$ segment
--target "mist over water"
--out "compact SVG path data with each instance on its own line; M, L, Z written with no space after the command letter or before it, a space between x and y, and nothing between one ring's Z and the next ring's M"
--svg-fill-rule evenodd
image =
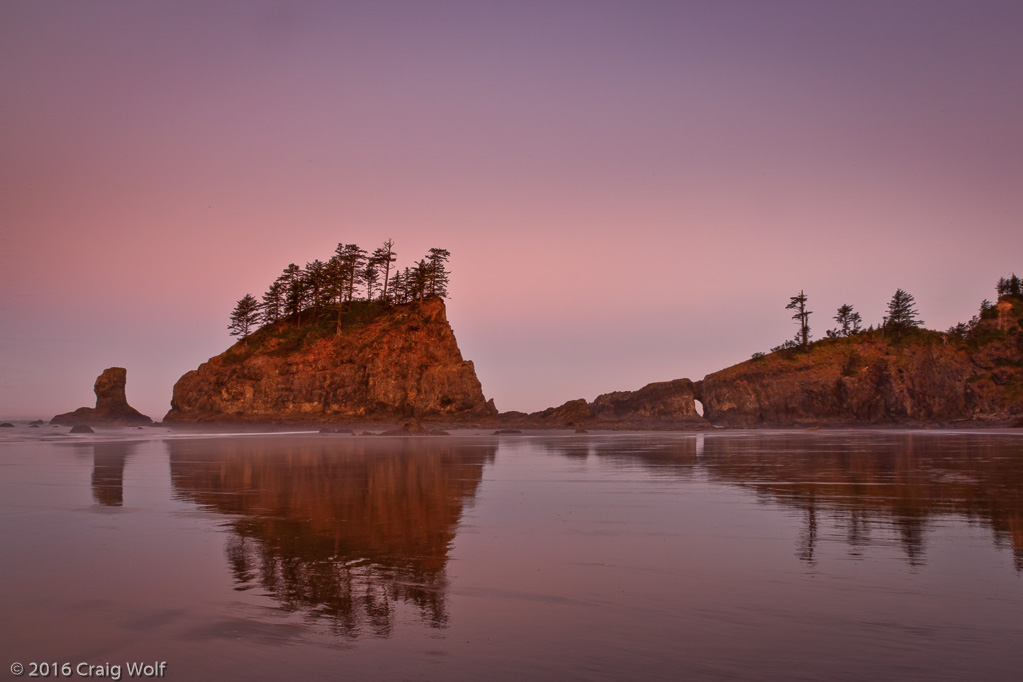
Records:
M1015 433L862 431L599 434L395 438L306 435L167 437L164 432L118 430L75 439L20 427L0 440L0 544L3 548L0 640L4 661L113 662L167 660L168 677L183 679L356 676L371 679L1016 679L1023 653L1023 435Z

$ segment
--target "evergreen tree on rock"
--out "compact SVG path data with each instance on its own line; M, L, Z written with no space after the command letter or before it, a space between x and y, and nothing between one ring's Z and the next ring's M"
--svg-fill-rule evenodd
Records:
M792 319L797 321L800 325L800 329L795 338L797 343L805 350L807 349L810 337L810 331L808 323L808 318L812 311L806 311L807 297L803 291L801 290L799 295L791 297L790 302L785 308L797 311L793 314Z
M251 329L258 324L260 317L260 305L256 298L250 294L246 294L243 298L239 300L234 310L232 311L228 328L232 336L241 336L242 340L247 343L247 337Z
M923 322L917 319L917 312L914 306L916 301L912 295L899 288L893 296L888 305L888 314L886 320L885 327L895 333L897 338L901 339L904 333L922 326Z

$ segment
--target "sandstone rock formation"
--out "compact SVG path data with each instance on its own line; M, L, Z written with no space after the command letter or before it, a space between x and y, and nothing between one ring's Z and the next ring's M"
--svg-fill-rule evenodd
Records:
M600 395L592 402L592 410L597 419L632 420L703 421L695 409L693 383L688 379L678 379L671 381L651 383L636 391L620 391Z
M696 396L704 404L704 415L712 424L731 427L886 424L1010 423L1023 414L1023 297L1004 297L978 326L975 334L965 341L937 332L921 330L902 340L884 339L880 332L816 342L807 353L779 352L713 373L694 385Z
M57 415L51 419L50 424L73 425L99 425L114 426L151 424L152 420L147 416L140 413L128 404L125 393L126 377L126 368L114 367L104 370L95 382L94 389L97 398L95 408L82 407L73 412Z
M267 326L180 378L174 387L171 409L163 420L168 423L229 422L316 422L374 420L402 421L410 417L455 420L489 417L497 413L492 401L486 401L472 363L463 360L446 315L443 299L432 297L425 301L381 310L363 306L369 313L347 323L338 334L331 319L297 325L289 321Z
M579 427L584 425L599 428L710 428L695 410L693 383L688 379L677 380L649 384L636 391L620 391L600 395L591 404L582 398L569 401L560 406L527 415L508 413L502 414L502 421L513 423L519 422L540 427Z

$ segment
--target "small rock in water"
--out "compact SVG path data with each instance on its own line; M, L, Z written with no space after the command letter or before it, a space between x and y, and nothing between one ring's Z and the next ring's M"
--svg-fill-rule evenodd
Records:
M5 422L4 423L0 423L0 428L14 428L14 424Z
M94 433L93 429L87 425L83 425L79 424L81 425L76 425L71 428L70 433Z
M495 431L493 435L517 434L523 433L517 429L500 429Z

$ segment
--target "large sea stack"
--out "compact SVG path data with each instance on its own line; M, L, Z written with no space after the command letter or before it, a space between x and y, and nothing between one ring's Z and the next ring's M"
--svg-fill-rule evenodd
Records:
M413 417L450 421L473 420L498 414L492 402L485 399L472 362L463 360L440 297L430 297L420 302L390 307L377 303L357 302L339 318L329 315L307 320L290 319L265 326L178 380L165 423L247 422L344 422L370 420L391 421Z
M130 425L147 425L153 423L149 417L140 413L128 404L125 391L126 381L126 368L114 367L103 371L94 384L94 389L96 396L96 408L83 407L71 412L58 415L51 419L51 424L72 425L125 426Z

